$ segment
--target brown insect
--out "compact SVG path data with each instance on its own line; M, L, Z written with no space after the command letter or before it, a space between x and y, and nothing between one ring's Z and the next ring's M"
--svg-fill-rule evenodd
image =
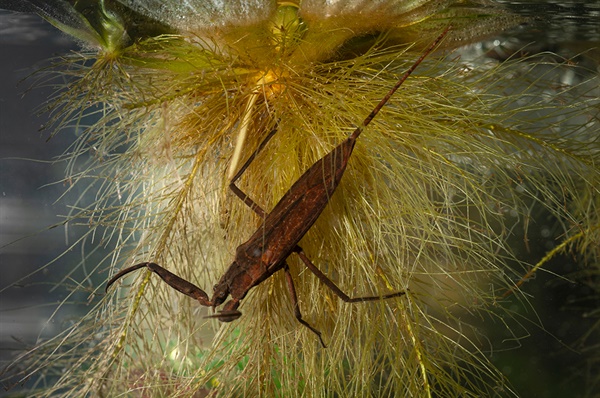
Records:
M310 167L283 196L270 213L267 213L239 188L235 184L257 155L265 146L277 130L272 130L231 180L229 187L237 196L262 218L263 222L249 240L238 247L234 261L214 287L212 299L200 288L152 262L143 262L122 270L109 280L106 289L123 276L135 270L145 267L157 274L172 288L198 301L201 305L215 308L222 304L230 295L231 298L218 313L206 318L216 318L223 322L230 322L240 317L242 313L238 309L240 302L247 294L250 289L258 285L280 270L284 271L295 312L296 319L318 336L323 347L325 346L320 332L305 321L300 311L296 292L286 259L295 251L310 271L314 274L342 300L349 303L386 299L405 295L404 291L378 296L357 297L352 298L347 295L312 263L298 244L323 211L341 180L357 139L362 132L395 92L423 60L437 45L448 32L448 27L408 70L366 118L361 125L344 141Z

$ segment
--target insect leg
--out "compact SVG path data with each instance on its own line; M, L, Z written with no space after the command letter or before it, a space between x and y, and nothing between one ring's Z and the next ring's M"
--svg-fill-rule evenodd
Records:
M138 269L142 268L146 266L146 263L140 263L124 269L119 272L112 277L108 282L105 288L105 293L109 288L112 284L125 275Z
M239 188L234 184L238 180L258 154L266 145L273 136L278 129L274 128L261 143L258 148L254 151L240 169L230 181L229 188L247 205L262 218L266 218L267 213L257 204L245 193Z
M295 315L296 319L303 325L309 329L317 335L323 348L327 348L321 336L321 332L313 327L307 322L303 319L300 310L296 292L295 288L291 274L289 270L289 266L285 262L284 269L286 280L291 297Z
M224 305L223 309L216 314L203 317L206 318L216 318L222 322L230 322L235 320L239 318L242 314L241 312L237 310L240 304L240 299L232 299Z
M158 275L167 284L174 289L188 296L197 300L202 306L212 306L212 303L209 299L208 295L200 288L188 281L174 274L157 264L149 262L143 262L122 270L109 280L106 287L106 290L117 280L123 276L135 270L145 267Z
M382 300L405 295L404 291L397 292L378 296L350 297L346 294L332 281L315 266L308 258L298 245L295 251L310 271L314 274L342 300L349 303L371 301Z

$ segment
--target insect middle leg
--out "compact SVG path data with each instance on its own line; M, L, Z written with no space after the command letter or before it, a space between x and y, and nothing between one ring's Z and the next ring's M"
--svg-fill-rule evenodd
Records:
M284 266L284 271L289 292L291 296L293 306L296 319L303 325L309 329L317 335L319 339L322 346L326 349L326 346L322 338L321 332L312 326L307 322L303 318L301 313L294 283L287 262Z
M312 273L316 276L342 300L347 303L351 303L382 300L406 295L404 291L400 291L379 296L364 296L352 298L345 293L330 279L313 264L308 258L300 246L296 246L294 250ZM285 275L288 288L291 297L296 319L303 325L317 335L322 346L326 348L321 332L304 320L301 313L294 283L287 263L285 263L283 268Z

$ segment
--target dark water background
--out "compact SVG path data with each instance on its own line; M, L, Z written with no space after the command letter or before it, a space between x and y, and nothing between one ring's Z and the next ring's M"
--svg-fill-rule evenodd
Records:
M70 292L64 288L54 288L69 273L69 267L80 262L82 258L81 249L64 252L85 232L82 227L63 225L48 229L52 225L60 224L69 210L66 204L74 202L79 193L74 192L59 200L64 191L65 163L50 163L53 159L62 154L75 138L75 132L68 129L48 140L49 132L39 130L47 121L47 114L37 116L43 104L53 93L53 88L39 88L29 91L32 80L22 81L33 72L48 64L47 59L79 49L77 44L40 18L34 15L11 13L0 9L0 222L0 373L18 352L32 347L36 342L53 336L88 310L88 296L81 293L69 296ZM71 276L76 281L85 280L81 271ZM57 304L66 299L68 304L57 311ZM66 286L73 286L68 277ZM88 284L103 282L87 280ZM5 388L0 388L1 397Z
M48 162L63 152L75 138L76 131L65 130L47 142L48 132L38 131L46 121L46 114L36 118L35 111L52 93L51 89L36 89L23 96L30 83L21 81L51 57L79 49L74 42L35 15L15 14L0 10L0 210L0 289L5 289L0 294L0 367L4 367L16 352L31 346L40 339L51 336L89 308L88 297L82 294L69 298L70 305L63 308L59 314L53 314L57 304L67 297L68 292L53 288L68 272L69 265L82 261L82 251L69 251L55 263L39 271L41 267L63 253L84 231L76 226L61 226L48 230L47 226L60 223L69 210L65 204L74 202L79 193L75 192L57 202L65 187L61 184L46 185L64 179L64 163L54 164ZM518 349L501 350L491 354L493 360L508 377L522 397L571 397L586 396L586 373L598 371L599 366L582 360L585 350L580 339L595 321L585 316L600 306L600 301L585 284L563 281L541 272L527 287L541 319L545 319L544 330L531 326L531 336L518 342L507 341L507 347L522 346ZM500 41L508 49L530 44L528 51L553 51L568 58L587 50L586 55L577 59L590 69L590 75L600 74L600 1L512 1L503 3L518 13L534 18L526 26L471 48L483 52ZM539 231L533 231L531 257L536 260L541 257L552 240L552 232L545 229L544 214L540 214ZM569 258L558 258L549 266L556 274L571 275L577 267ZM587 343L600 343L597 330ZM89 284L103 284L102 280L87 280ZM73 280L83 280L84 274L73 275ZM490 336L491 340L507 338L511 336ZM580 297L593 297L582 302Z

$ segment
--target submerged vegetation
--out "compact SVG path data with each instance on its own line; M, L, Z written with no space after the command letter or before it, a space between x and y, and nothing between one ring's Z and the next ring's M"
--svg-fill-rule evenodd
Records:
M343 303L293 255L288 259L304 318L322 332L328 348L322 348L314 334L297 323L282 272L253 289L240 307L243 317L227 325L203 318L207 310L164 284L149 272L140 272L104 296L104 285L95 286L93 308L73 325L19 357L3 376L12 383L36 379L30 396L282 396L390 397L395 396L514 396L519 394L488 358L498 343L487 336L486 321L516 341L527 333L525 324L537 322L534 307L526 323L510 304L529 305L521 278L535 275L556 255L567 252L598 268L600 162L598 94L585 82L561 85L551 79L557 69L577 67L535 56L493 63L467 59L450 51L523 21L491 4L454 1L220 1L174 2L107 0L70 2L30 2L33 10L84 44L83 51L60 58L53 69L41 72L46 84L57 84L57 95L48 103L54 135L66 128L78 128L81 136L64 155L70 162L65 182L93 195L93 203L75 203L68 222L88 225L88 237L112 250L91 272L107 280L124 266L152 260L209 292L233 258L236 248L253 233L262 220L228 189L230 178L276 124L277 133L241 178L241 188L267 212L309 167L349 135L439 33L452 26L439 51L424 61L359 138L344 178L327 209L300 243L315 265L352 297L406 290L406 296L356 305ZM560 227L560 241L542 257L528 262L514 244L516 235L527 242L534 209L543 209Z

